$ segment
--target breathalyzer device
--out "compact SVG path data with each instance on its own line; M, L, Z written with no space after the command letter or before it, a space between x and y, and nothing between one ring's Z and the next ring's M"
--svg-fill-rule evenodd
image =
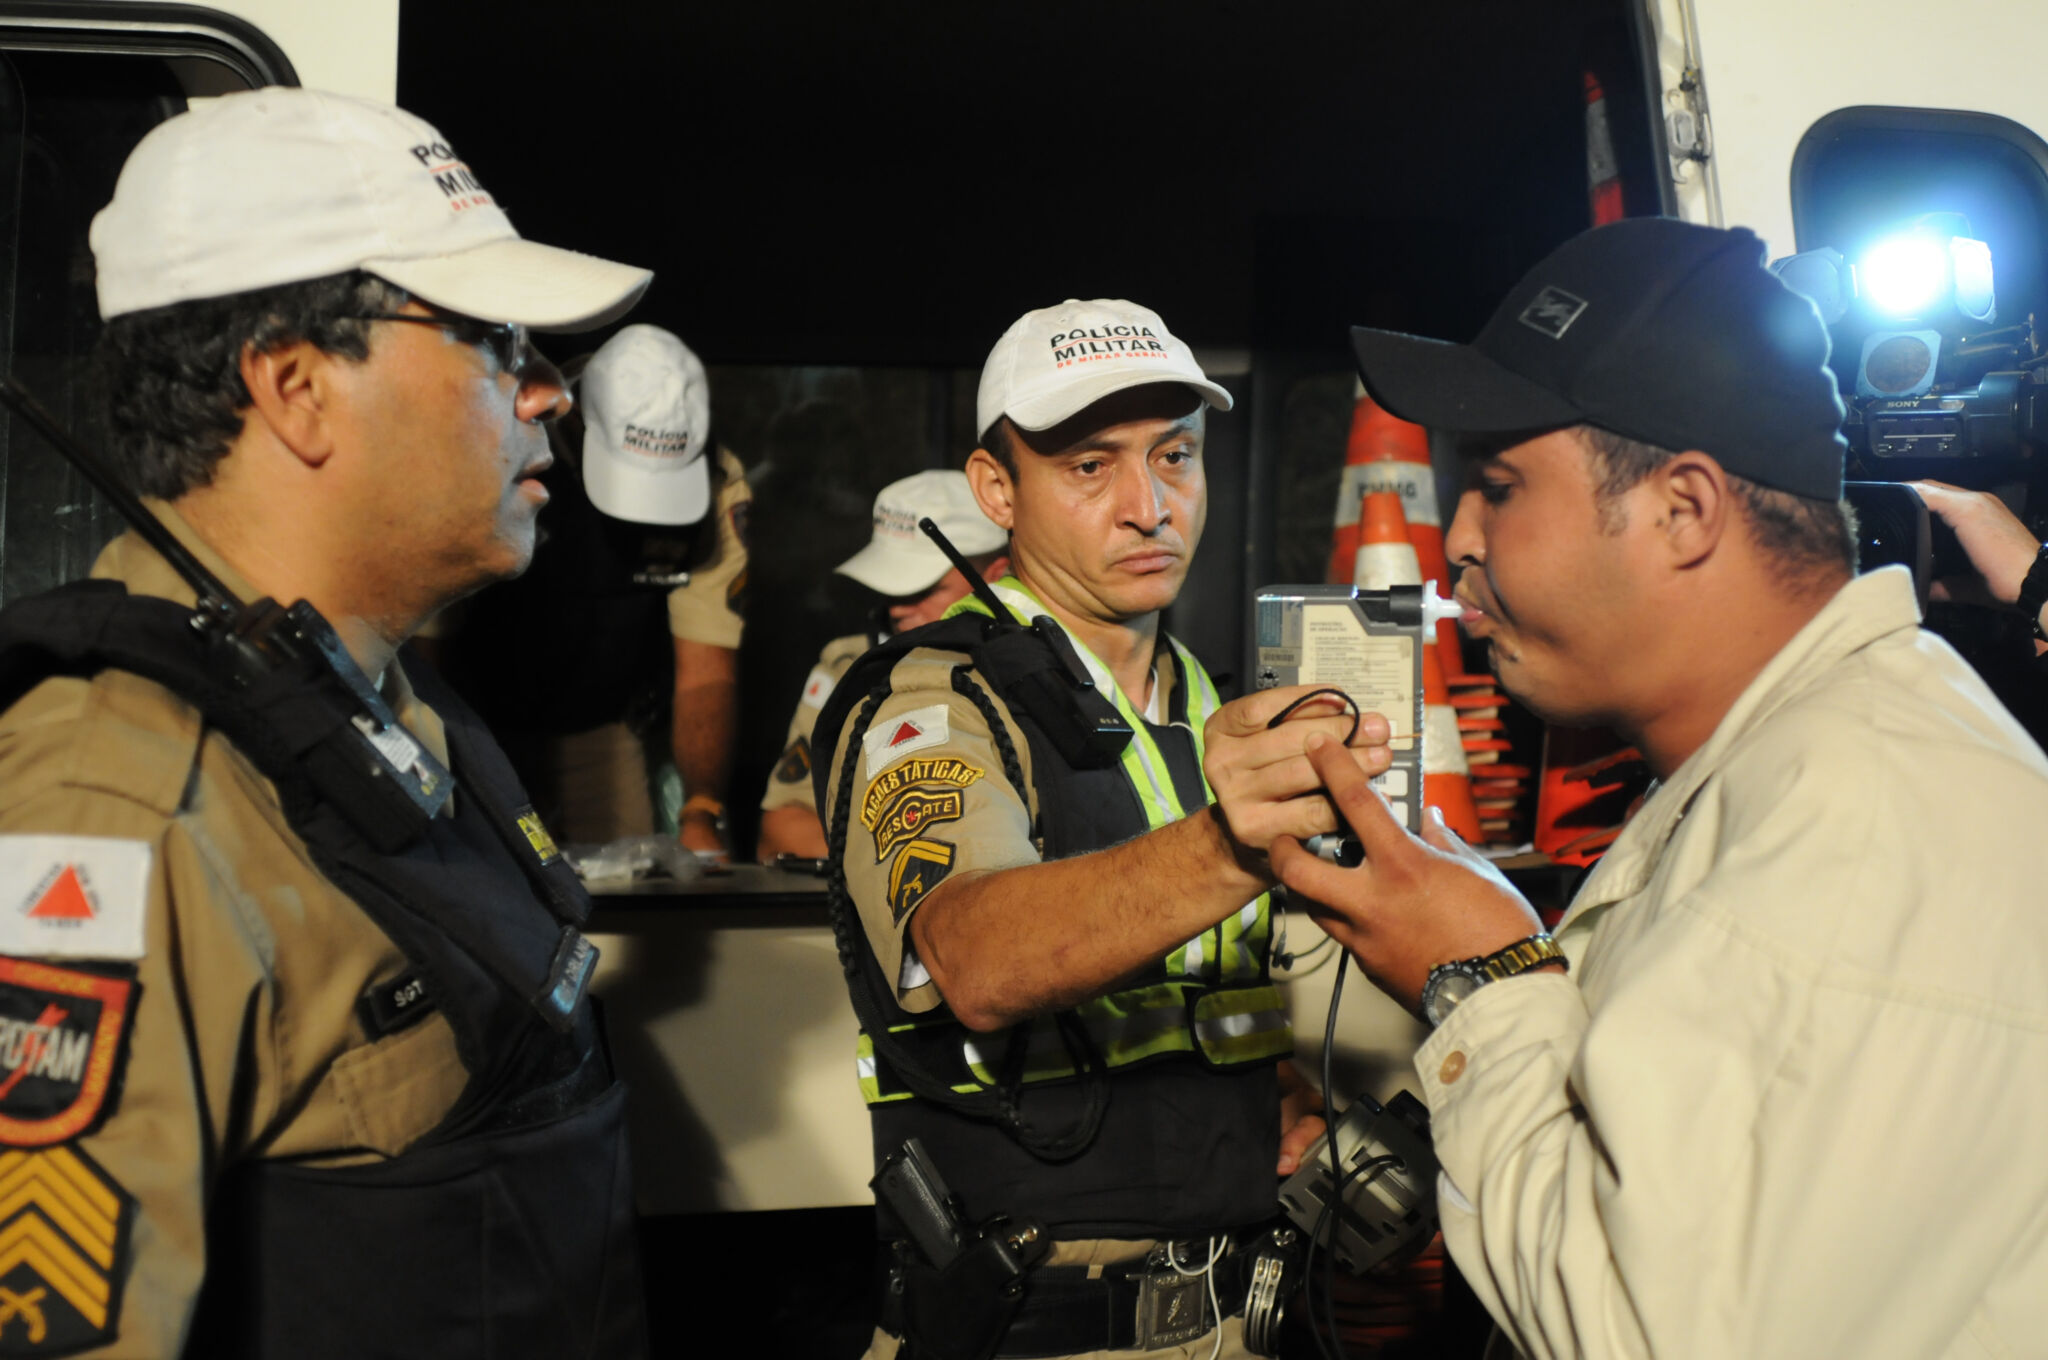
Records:
M1275 585L1260 588L1255 597L1253 687L1260 689L1309 684L1340 690L1363 712L1377 712L1389 722L1392 766L1372 781L1400 823L1411 832L1421 831L1425 710L1422 649L1440 620L1457 618L1461 608L1438 594L1433 580L1421 586L1398 586L1377 590L1341 585ZM1354 837L1325 834L1306 842L1311 852L1339 864L1356 865L1361 853Z

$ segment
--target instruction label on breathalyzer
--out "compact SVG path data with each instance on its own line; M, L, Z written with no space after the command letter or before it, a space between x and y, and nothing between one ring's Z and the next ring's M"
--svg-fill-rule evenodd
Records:
M1350 696L1362 712L1382 714L1390 726L1391 767L1373 781L1397 820L1409 830L1417 830L1424 785L1423 639L1450 604L1438 601L1434 615L1421 586L1396 586L1381 590L1322 584L1265 586L1256 593L1256 650L1252 684L1261 689L1298 685L1335 688Z
M1303 609L1301 672L1314 677L1315 683L1337 687L1349 694L1365 712L1378 712L1387 718L1394 742L1405 744L1414 738L1415 687L1415 638L1404 634L1368 634L1349 603L1305 603Z

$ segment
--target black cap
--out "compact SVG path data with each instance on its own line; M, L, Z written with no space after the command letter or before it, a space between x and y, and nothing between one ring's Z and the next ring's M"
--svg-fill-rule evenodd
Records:
M1523 277L1470 346L1357 327L1352 334L1364 384L1373 399L1398 418L1453 432L1503 432L1587 423L1670 450L1704 450L1735 475L1797 495L1831 501L1841 496L1846 442L1839 431L1844 410L1828 367L1828 334L1812 304L1763 268L1763 244L1748 230L1710 228L1667 218L1638 218L1599 227L1572 238Z

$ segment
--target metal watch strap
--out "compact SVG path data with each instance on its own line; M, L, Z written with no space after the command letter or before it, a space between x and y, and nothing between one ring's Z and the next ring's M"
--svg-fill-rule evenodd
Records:
M1424 1017L1432 1026L1440 1025L1453 1009L1474 990L1488 983L1512 977L1542 965L1555 962L1568 969L1569 961L1550 934L1540 932L1488 955L1443 963L1430 970L1421 997L1421 1009Z
M2044 605L2048 605L2048 545L2044 543L2018 590L2017 604L2021 611L2026 614L2033 633L2039 639L2048 640L2048 631L2042 630L2041 615Z
M1545 964L1555 962L1568 969L1569 961L1561 948L1547 932L1540 932L1475 961L1488 981L1502 980Z

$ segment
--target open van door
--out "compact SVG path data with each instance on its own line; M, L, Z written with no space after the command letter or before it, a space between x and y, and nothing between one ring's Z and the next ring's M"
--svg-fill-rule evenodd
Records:
M128 150L150 129L197 100L264 85L306 83L389 100L396 88L397 0L324 7L278 0L205 8L193 5L99 0L0 1L0 371L16 374L91 445L102 443L102 404L91 396L88 357L99 325L87 231L92 216L107 200ZM0 419L0 605L86 574L101 545L122 526L77 470L32 438L24 439L10 416Z
M1970 111L2002 117L2038 132L2048 128L2048 90L2040 79L2039 8L2026 0L1957 0L1937 6L1910 0L1642 0L1645 55L1651 84L1662 96L1658 110L1670 181L1670 209L1693 221L1755 229L1776 257L1796 250L1790 186L1795 156L1807 131L1836 110L1859 106Z

